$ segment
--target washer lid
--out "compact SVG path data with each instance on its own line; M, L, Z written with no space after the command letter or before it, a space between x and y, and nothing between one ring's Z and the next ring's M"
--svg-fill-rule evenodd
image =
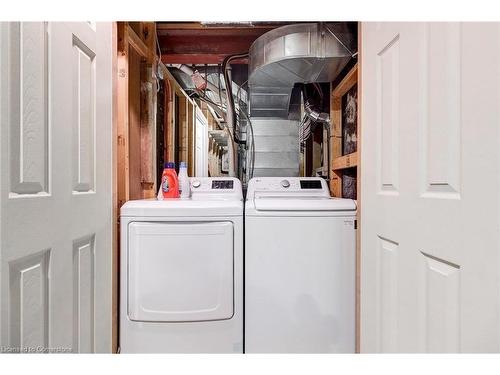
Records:
M254 200L254 206L257 211L356 211L356 205L354 201L350 199L334 198L327 197L295 196L263 195L257 195Z
M136 217L215 217L242 216L243 212L243 202L236 200L214 199L207 200L187 199L169 199L161 201L153 199L147 200L139 200L129 201L124 204L121 209L121 216Z

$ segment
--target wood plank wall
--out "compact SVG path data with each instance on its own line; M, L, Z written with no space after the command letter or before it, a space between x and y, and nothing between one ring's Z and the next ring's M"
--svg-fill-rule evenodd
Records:
M360 353L360 272L361 246L360 229L362 224L359 219L362 205L361 196L361 142L362 120L361 116L362 94L361 69L362 69L362 46L361 23L358 23L358 61L339 83L335 86L331 85L331 100L330 111L331 123L330 146L330 188L332 196L338 197L342 197L342 179L345 171L349 168L355 168L356 176L357 229L356 236L356 336L356 352ZM354 84L357 84L357 145L356 152L346 155L342 155L342 97Z

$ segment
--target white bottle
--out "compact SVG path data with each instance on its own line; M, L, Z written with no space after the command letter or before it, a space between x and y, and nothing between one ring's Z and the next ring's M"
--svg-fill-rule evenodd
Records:
M180 197L181 199L185 199L189 198L191 194L190 183L189 178L187 172L187 163L183 162L180 163L178 179L179 179L179 187Z

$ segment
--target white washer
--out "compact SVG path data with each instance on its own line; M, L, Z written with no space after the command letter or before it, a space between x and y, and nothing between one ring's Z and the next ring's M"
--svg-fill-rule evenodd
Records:
M121 233L120 348L123 353L153 352L158 353L243 352L243 201L240 181L234 178L191 178L192 199L147 200L129 201L121 209Z
M355 225L356 205L354 200L331 198L325 180L318 178L288 178L262 177L253 179L249 182L245 210L245 351L249 353L276 352L299 353L353 353L355 349Z

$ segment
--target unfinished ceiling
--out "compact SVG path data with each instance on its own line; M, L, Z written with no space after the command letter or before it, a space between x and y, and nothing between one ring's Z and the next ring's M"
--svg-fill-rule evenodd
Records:
M162 62L166 64L221 64L226 56L248 52L251 45L259 36L278 27L289 24L291 22L242 22L238 23L170 22L157 22L157 34L162 56ZM232 63L247 63L247 59L240 59Z

